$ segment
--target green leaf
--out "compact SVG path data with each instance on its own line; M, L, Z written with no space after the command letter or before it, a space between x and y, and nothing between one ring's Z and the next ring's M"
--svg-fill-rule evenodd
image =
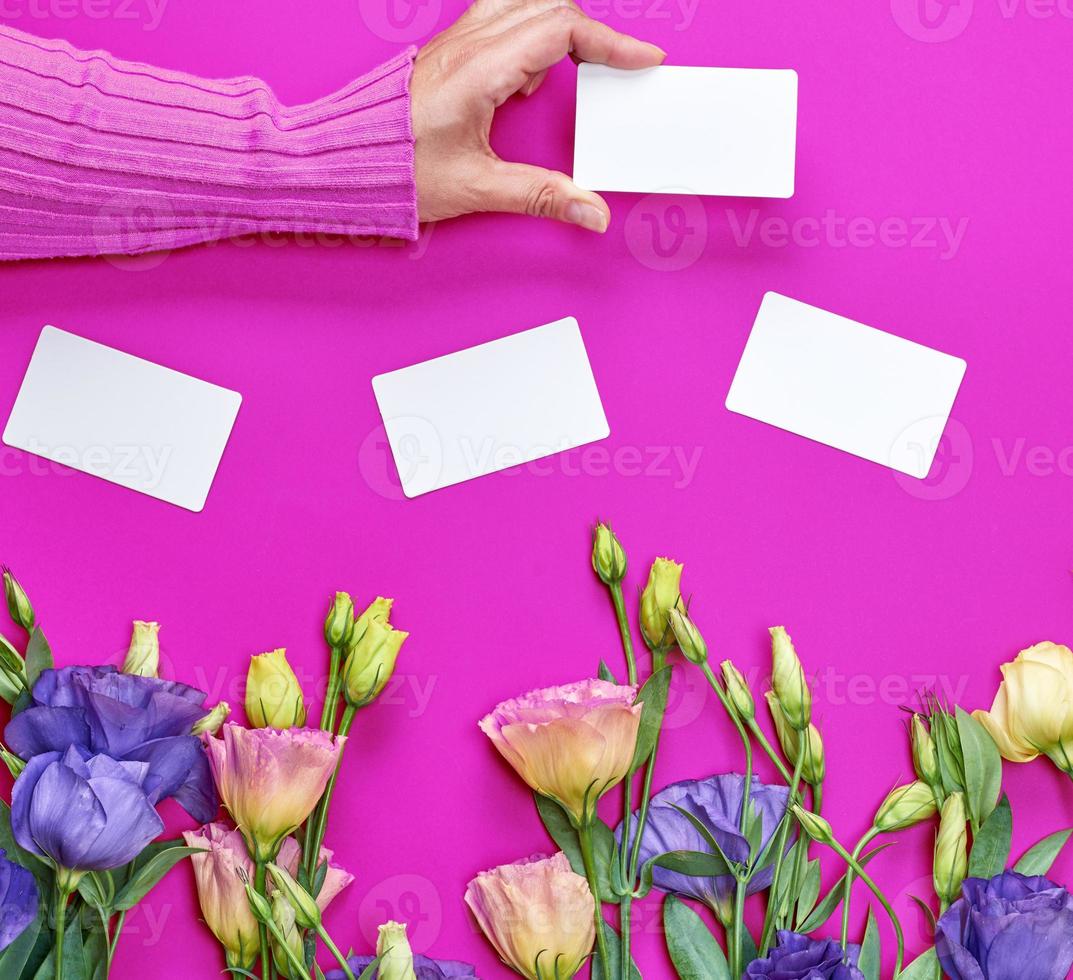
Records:
M938 975L939 963L934 948L930 948L910 964L897 976L897 980L933 980Z
M825 897L799 926L797 931L804 934L811 933L826 922L840 903L845 879L844 874L832 887ZM873 858L888 847L892 846L892 842L886 842L863 854L859 862L863 869Z
M372 980L372 979L376 973L380 961L380 957L376 956L357 978L357 980Z
M602 928L607 946L611 978L619 978L621 971L621 943L619 935L607 922L601 919ZM600 954L597 950L592 959L591 976L595 978L603 977ZM641 975L631 956L630 980L641 980Z
M1003 796L1002 800L980 829L973 842L969 864L969 876L988 879L1000 874L1005 870L1010 854L1012 834L1012 812L1007 798Z
M44 670L54 667L53 657L48 643L40 627L36 625L29 638L26 653L26 672L27 680L31 688Z
M565 811L557 802L539 794L534 794L537 810L545 827L555 843L565 854L575 872L585 877L585 870L578 835ZM593 828L593 853L597 889L602 902L617 902L619 897L612 886L611 869L614 863L616 847L613 832L601 821L597 820Z
M665 666L651 676L641 689L637 699L643 706L634 756L630 769L631 774L639 769L652 754L661 728L666 707L672 667Z
M880 972L881 953L879 932L873 910L869 907L866 927L858 965L866 980L879 980Z
M693 814L687 810L673 803L668 803L671 807L687 818L712 850L712 853L718 855L725 863L728 870L734 866L730 859L725 853L709 827Z
M85 965L81 929L78 915L69 907L64 932L63 965L63 980L86 980ZM35 980L55 980L55 957L53 953L43 961L35 976Z
M965 796L967 807L975 827L981 827L995 809L1001 793L1002 775L1002 760L995 742L979 722L960 707L956 709L957 726L964 762Z
M731 980L730 970L723 950L705 923L695 911L672 895L668 895L663 905L663 917L666 943L670 957L680 980Z
M599 679L610 683L617 684L617 680L604 660L601 659L598 670L598 677Z
M1055 833L1044 838L1026 852L1016 864L1013 870L1027 876L1046 875L1069 839L1073 830L1066 830Z
M796 919L798 926L807 918L814 908L818 900L821 887L821 868L819 860L810 860L807 866L805 876L797 902Z
M14 980L20 977L33 951L40 933L44 914L43 909L23 932L0 954L0 976Z
M720 877L731 873L726 864L720 856L713 853L679 850L658 855L644 862L640 868L641 892L640 897L646 897L651 890L654 869L658 867L692 877Z
M124 911L132 908L182 859L204 849L182 846L168 848L157 853L147 862L137 869L116 897L112 907L114 911Z

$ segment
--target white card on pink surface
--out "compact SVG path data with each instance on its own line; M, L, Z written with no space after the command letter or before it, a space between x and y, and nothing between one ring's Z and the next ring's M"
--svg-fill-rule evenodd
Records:
M745 69L663 66L636 72L582 63L578 76L574 179L579 186L593 191L666 192L716 196L790 198L794 194L798 88L798 76L794 70Z
M3 436L3 443L192 511L202 510L241 403L240 394L47 325L39 338Z
M775 293L765 295L725 404L730 410L921 479L927 477L966 369L966 361Z
M410 498L607 438L609 429L577 321L569 318L373 378L372 384L405 496Z

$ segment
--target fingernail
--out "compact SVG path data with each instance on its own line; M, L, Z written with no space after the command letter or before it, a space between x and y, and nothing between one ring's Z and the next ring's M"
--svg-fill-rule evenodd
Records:
M567 206L566 217L569 222L599 233L605 232L608 226L607 217L603 211L590 204L574 201Z

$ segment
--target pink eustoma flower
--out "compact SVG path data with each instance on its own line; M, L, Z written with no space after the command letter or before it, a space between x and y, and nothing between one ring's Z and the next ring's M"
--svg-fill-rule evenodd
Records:
M536 691L502 703L480 722L480 728L527 784L539 793L559 802L579 825L592 818L598 798L626 777L634 756L642 708L636 701L637 688L593 679Z
M480 873L468 884L465 900L486 937L509 967L530 980L558 977L568 980L580 970L591 950L595 939L595 903L585 879L573 871L567 858L561 852L549 858L538 856Z
M220 823L210 823L194 832L183 832L187 847L201 848L202 852L191 856L201 910L206 923L224 948L229 966L248 969L252 966L259 949L258 924L252 913L246 894L243 873L250 882L254 879L254 865L248 854L241 832Z
M247 729L229 723L221 728L221 738L204 737L214 778L222 800L243 835L255 862L274 861L285 839L303 823L317 804L338 761L345 739L317 729Z

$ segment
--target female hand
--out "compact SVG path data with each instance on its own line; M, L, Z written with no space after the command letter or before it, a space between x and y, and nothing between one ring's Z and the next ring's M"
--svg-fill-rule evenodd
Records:
M622 34L584 15L571 0L477 0L456 23L429 41L417 55L411 86L419 220L434 221L480 211L512 212L552 218L600 232L607 230L611 211L600 195L580 189L563 173L501 160L491 148L489 134L495 110L514 94L530 95L540 87L550 68L569 54L576 59L630 70L658 66L666 55L659 47Z

